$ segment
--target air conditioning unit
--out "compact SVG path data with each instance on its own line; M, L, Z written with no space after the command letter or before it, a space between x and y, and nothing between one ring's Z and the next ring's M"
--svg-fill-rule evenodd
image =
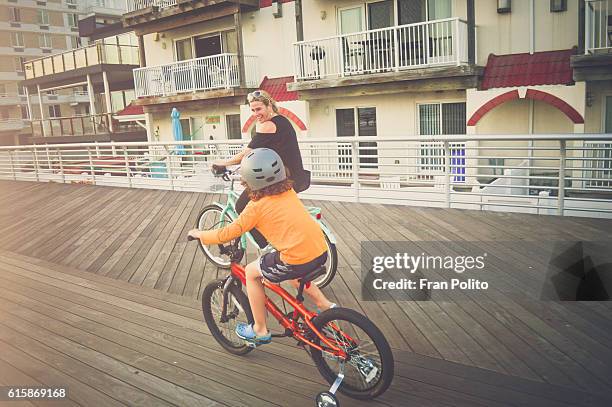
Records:
M282 17L282 3L279 1L281 0L276 0L276 1L272 3L273 11L273 15L275 18L279 18Z

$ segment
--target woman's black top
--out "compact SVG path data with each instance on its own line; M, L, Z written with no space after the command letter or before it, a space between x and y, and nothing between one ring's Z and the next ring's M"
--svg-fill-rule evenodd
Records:
M304 172L302 160L295 130L287 118L281 115L276 115L270 119L276 126L276 133L259 133L258 131L247 146L252 149L259 148L270 148L279 154L285 166L289 171L289 176L292 180L295 176Z

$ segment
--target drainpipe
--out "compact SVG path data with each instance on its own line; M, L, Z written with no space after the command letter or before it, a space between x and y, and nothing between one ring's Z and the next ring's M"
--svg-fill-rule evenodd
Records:
M529 8L530 12L529 19L530 41L530 54L533 54L535 51L535 0L529 0Z
M296 27L297 41L303 41L304 37L303 32L302 8L302 1L300 0L295 0L295 13Z

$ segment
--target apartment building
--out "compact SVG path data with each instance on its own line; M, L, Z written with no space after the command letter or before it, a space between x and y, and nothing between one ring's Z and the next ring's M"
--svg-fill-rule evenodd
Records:
M85 86L42 90L40 97L28 97L25 86L20 82L27 78L24 69L26 62L43 59L56 54L84 46L96 39L102 29L112 27L122 33L121 15L125 12L125 3L115 0L90 0L79 2L72 0L0 0L0 144L27 144L33 141L30 138L32 130L30 119L70 117L87 114L89 110L89 97ZM31 104L28 109L28 98Z
M612 121L610 62L612 22L611 0L516 0L512 1L446 0L404 0L214 1L185 2L148 0L128 0L128 12L123 17L124 25L136 30L144 55L141 68L134 70L136 103L145 109L149 139L172 139L170 112L174 106L182 112L184 134L193 139L249 138L255 124L244 98L251 89L262 88L272 91L302 138L319 137L367 136L380 138L418 135L426 139L439 134L532 134L609 132ZM399 143L394 149L413 149L413 157L397 160L378 148L376 142L361 142L360 168L379 174L393 171L392 164L414 164L425 174L440 170L439 152L440 146L425 141L414 145ZM492 148L481 162L487 165L521 165L505 159L492 143L479 145ZM465 162L465 144L452 146L457 162ZM528 142L516 142L517 147L525 147ZM535 146L545 148L546 141ZM477 141L468 147L479 147Z

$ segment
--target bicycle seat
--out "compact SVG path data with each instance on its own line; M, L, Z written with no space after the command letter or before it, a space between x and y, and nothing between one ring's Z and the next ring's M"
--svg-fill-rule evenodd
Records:
M310 282L316 278L326 273L326 266L322 266L318 268L305 275L305 276L297 280L301 283L301 282L306 283Z

